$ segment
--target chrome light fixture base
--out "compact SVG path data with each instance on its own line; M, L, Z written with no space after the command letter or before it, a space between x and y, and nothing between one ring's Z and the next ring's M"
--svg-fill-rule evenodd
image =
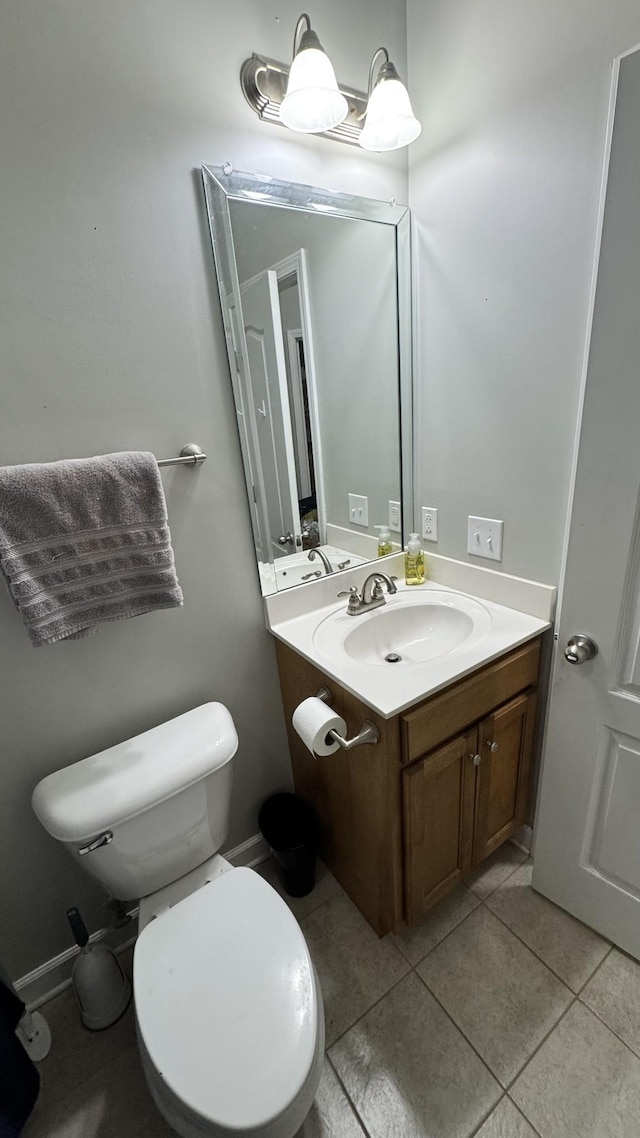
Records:
M248 104L261 120L285 127L280 118L280 107L286 95L290 66L255 53L242 64L240 75L241 87ZM348 103L348 112L345 120L332 129L318 133L327 138L357 146L363 126L367 103L366 93L338 84L339 89Z

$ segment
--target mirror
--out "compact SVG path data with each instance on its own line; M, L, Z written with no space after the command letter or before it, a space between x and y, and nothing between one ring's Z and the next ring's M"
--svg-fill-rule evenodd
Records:
M412 419L409 215L408 208L205 165L203 176L259 573L263 595L379 558L380 525L390 529L385 553L399 550L412 527Z

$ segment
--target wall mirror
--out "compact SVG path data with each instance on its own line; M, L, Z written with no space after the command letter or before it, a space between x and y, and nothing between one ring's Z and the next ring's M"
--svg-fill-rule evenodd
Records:
M401 547L412 525L412 410L409 210L403 206L330 192L222 168L204 166L203 179L220 296L258 566L263 595L379 558L379 525L389 528L393 552Z

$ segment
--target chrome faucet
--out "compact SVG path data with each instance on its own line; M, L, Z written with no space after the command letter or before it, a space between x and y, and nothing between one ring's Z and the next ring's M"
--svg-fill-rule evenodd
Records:
M308 554L308 559L312 562L317 556L321 559L327 576L334 573L333 567L327 555L319 548L312 548Z
M390 577L379 571L375 571L367 577L362 587L361 594L355 585L350 587L349 591L339 591L338 597L349 596L347 614L352 616L359 615L385 604L386 600L382 586L384 582L388 595L398 593L395 583L396 577Z

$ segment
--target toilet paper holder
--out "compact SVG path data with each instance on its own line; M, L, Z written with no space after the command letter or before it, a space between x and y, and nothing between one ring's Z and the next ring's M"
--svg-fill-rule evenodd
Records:
M344 739L336 730L332 729L328 732L327 738L331 738L339 744L341 748L348 751L365 744L374 745L379 742L379 732L375 724L369 720L365 720L359 733L351 739ZM333 698L331 690L323 685L315 694L317 698L331 706Z

